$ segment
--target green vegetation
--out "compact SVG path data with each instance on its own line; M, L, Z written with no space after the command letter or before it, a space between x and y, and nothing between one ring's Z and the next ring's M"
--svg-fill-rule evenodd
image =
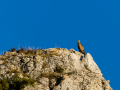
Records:
M51 84L51 80L54 79L57 81L57 80L60 76L60 74L55 72L56 73L46 72L48 73L43 73L37 78L40 78L45 77L49 79L49 86Z
M15 47L8 50L9 51L13 52L16 51L16 48Z
M61 66L57 66L55 72L62 73L64 72L64 70Z
M56 51L58 50L54 51L49 51L47 52L49 53L45 53L48 51L45 51L41 49L36 49L32 48L34 49L30 48L23 48L21 45L19 50L16 50L16 48L12 48L7 51L12 52L16 51L18 53L24 53L26 55L30 55L34 56L35 55L39 55L44 58L52 57L53 55L58 56L60 56L58 52Z
M21 46L20 45L20 49L16 51L18 52L16 53L25 53L26 51L26 49Z
M64 71L64 70L61 66L57 66L54 73L49 72L45 73L43 73L40 75L40 79L41 77L45 77L51 79L52 79L56 77L59 77L61 73L62 74ZM47 67L45 66L44 66L42 67ZM43 62L43 64L44 64L44 63Z
M67 75L71 75L75 73L75 71L70 72L66 73Z
M49 85L51 83L51 79L54 79L54 77L57 82L57 80L64 71L64 70L61 66L57 66L54 73L49 72L45 73L43 73L37 78L40 78L45 77L49 79ZM43 63L44 64L43 67L45 67L47 66Z
M23 73L23 76L26 77L30 78L30 75L28 75L25 73Z
M25 86L31 85L34 86L34 82L36 82L30 78L26 77L20 78L18 75L18 73L14 73L16 74L11 78L13 79L6 79L8 78L4 79L6 78L0 79L0 90L14 90L12 89L16 90L19 90L25 88Z
M46 73L42 73L40 76L41 79L41 77L45 77L49 79L53 79L55 77L54 73L48 73L50 72Z
M0 90L8 90L9 88L9 83L8 85L9 80L7 79L5 79L1 80L0 78Z
M4 59L9 58L8 60L14 60L14 59L18 53L24 53L25 55L20 54L19 56L20 60L20 62L23 62L22 66L21 67L21 71L23 71L23 78L20 78L18 74L21 72L16 69L17 70L10 70L5 73L10 74L15 73L13 77L9 79L8 78L4 78L0 79L0 90L19 90L24 88L25 86L30 85L34 86L34 83L35 81L31 79L29 75L25 74L28 72L29 72L27 68L24 70L22 69L25 63L24 62L25 62L24 57L26 58L27 57L32 57L34 61L35 56L38 55L42 57L43 58L48 58L54 56L60 56L57 50L50 50L46 49L46 50L39 49L35 50L36 49L30 49L30 48L28 49L24 48L21 46L19 50L16 50L16 48L12 48L8 50L10 53L7 52L6 54L8 55L4 56L3 54L2 60L6 60ZM54 71L56 72L52 73L51 72L43 73L42 73L39 78L44 77L48 78L49 80L49 84L51 83L51 79L56 79L57 82L57 78L59 78L62 73L63 75L64 69L60 66L56 66L56 69ZM44 68L48 67L47 64L49 63L45 62L44 62L42 66L42 68ZM5 63L7 63L6 61Z

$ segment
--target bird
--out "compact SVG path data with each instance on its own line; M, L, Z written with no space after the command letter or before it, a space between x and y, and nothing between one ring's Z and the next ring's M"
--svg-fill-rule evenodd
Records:
M85 57L85 51L83 46L80 42L80 40L78 40L78 46L79 52L83 53Z

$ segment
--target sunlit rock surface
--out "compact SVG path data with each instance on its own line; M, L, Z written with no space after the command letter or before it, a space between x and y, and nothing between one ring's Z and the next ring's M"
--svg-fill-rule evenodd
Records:
M101 72L99 68L93 59L93 57L88 52L85 56L81 53L72 49L69 50L61 48L49 48L51 49L25 51L21 51L7 52L3 55L0 56L0 79L7 78L12 79L12 77L16 74L14 73L18 73L20 78L27 77L23 74L30 76L26 78L30 78L34 80L35 84L34 86L28 85L27 85L23 88L20 90L112 90L112 89L109 84L109 81L104 79Z

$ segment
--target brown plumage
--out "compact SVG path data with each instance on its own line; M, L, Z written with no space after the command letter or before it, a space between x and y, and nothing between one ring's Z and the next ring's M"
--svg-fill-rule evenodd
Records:
M80 42L80 40L78 40L78 46L79 52L83 53L85 57L85 51L83 46Z

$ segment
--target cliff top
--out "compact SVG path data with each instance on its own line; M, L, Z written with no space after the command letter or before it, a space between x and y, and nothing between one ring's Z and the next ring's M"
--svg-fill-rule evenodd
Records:
M5 88L6 88L6 90L10 89L21 90L19 89L30 90L28 89L33 90L112 90L112 89L109 84L109 83L108 79L107 82L102 75L102 74L99 68L93 59L93 57L88 52L85 56L81 53L72 49L66 50L68 49L58 48L52 48L41 50L43 49L36 49L38 50L30 49L26 49L22 48L19 50L14 49L16 48L12 48L9 52L5 52L4 54L0 56L0 88L2 88L1 90Z

